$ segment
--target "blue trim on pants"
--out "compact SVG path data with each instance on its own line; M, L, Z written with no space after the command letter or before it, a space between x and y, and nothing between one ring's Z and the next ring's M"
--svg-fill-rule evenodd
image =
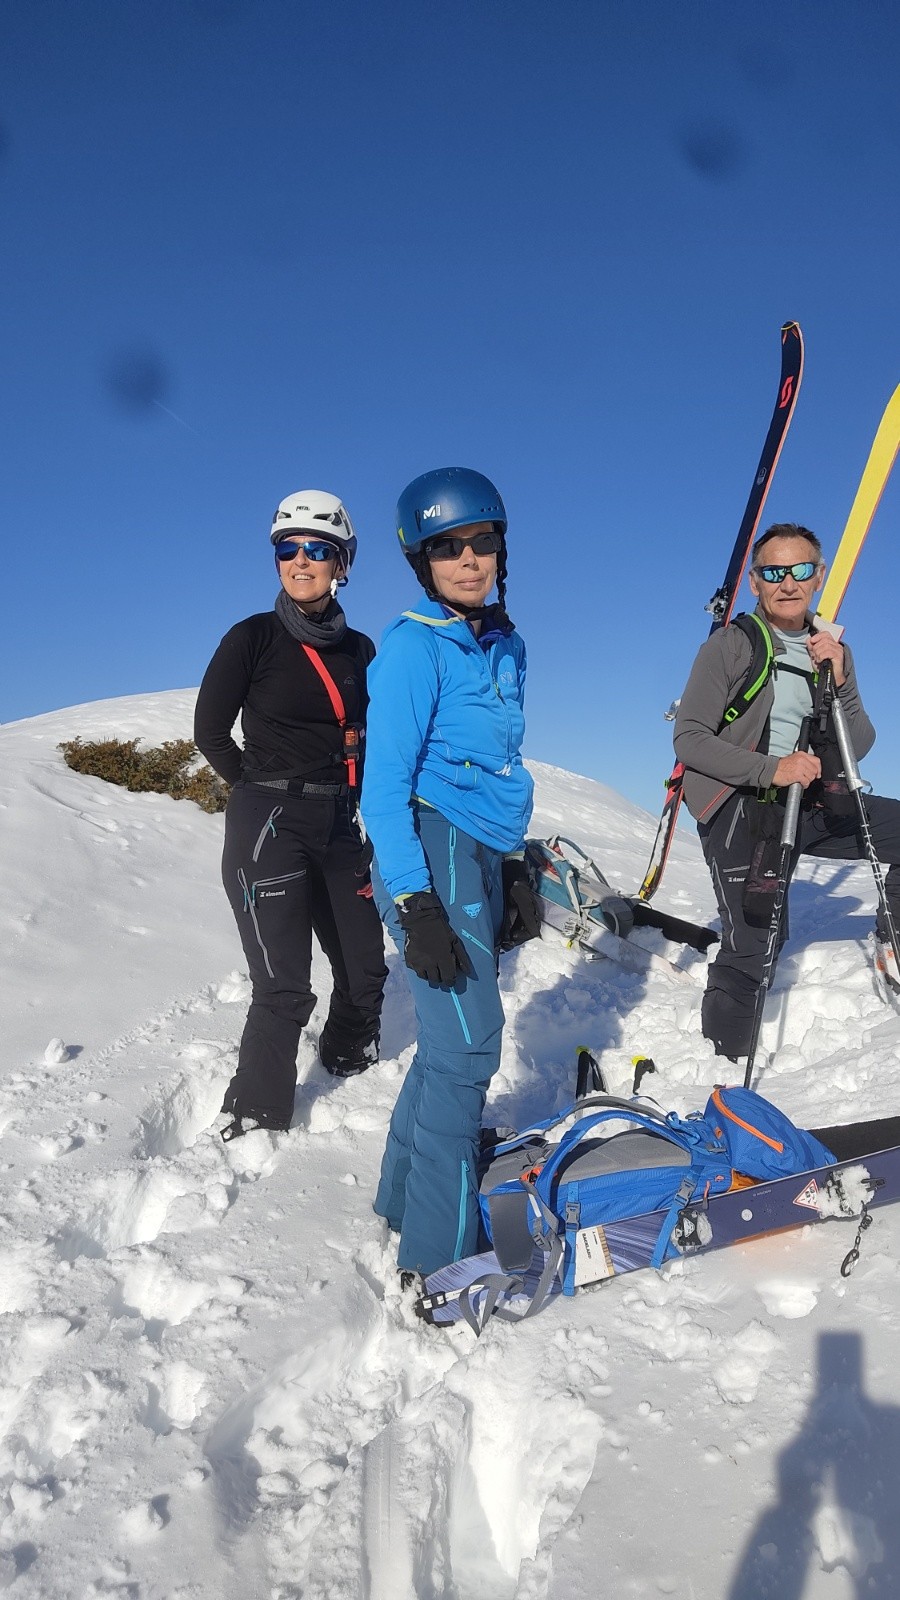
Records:
M476 1252L480 1240L476 1182L482 1114L489 1081L499 1065L503 1018L494 952L503 917L502 855L472 838L431 808L417 810L417 826L434 886L456 931L465 938L473 971L449 987L430 984L406 969L417 1017L417 1049L394 1108L374 1208L400 1235L398 1267L427 1273ZM387 894L375 864L371 873L377 902L385 922L402 949L404 939L394 903Z

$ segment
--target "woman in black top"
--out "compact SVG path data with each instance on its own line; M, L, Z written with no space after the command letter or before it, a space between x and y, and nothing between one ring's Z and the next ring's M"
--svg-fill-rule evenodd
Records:
M349 517L337 497L311 489L290 496L278 506L271 534L281 586L273 611L248 617L225 634L203 678L195 713L195 742L210 764L233 787L226 812L222 878L236 918L252 982L252 999L241 1041L238 1065L222 1106L233 1118L222 1137L235 1138L250 1124L287 1130L293 1111L298 1043L316 1001L310 985L312 932L332 965L333 993L318 1047L323 1066L340 1077L361 1072L378 1059L379 1021L386 973L380 920L373 901L369 870L370 853L361 836L356 815L367 699L365 670L375 654L372 640L348 627L335 593L346 581L358 544ZM240 712L244 750L234 742L230 732Z

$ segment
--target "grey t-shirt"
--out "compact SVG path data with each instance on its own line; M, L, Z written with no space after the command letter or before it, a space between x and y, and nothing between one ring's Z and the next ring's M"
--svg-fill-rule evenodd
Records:
M774 696L769 723L768 753L779 758L793 753L796 749L803 717L809 714L812 706L814 669L806 646L809 638L809 629L805 628L800 632L786 632L770 626L772 633L782 648L775 657L773 674Z

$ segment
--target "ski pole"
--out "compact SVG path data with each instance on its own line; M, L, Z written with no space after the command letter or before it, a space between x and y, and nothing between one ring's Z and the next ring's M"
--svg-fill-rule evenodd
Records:
M836 686L832 684L830 711L843 767L845 781L853 796L859 828L867 858L873 873L882 919L900 971L900 944L897 927L888 901L882 868L876 852L863 796L864 783L853 748L842 703Z
M795 845L803 787L799 781L789 786L780 841L779 875L770 924L764 964L756 999L751 1037L743 1085L744 1089L750 1087L766 998L774 974L790 876L791 859ZM804 717L796 750L805 752L809 746L811 717Z

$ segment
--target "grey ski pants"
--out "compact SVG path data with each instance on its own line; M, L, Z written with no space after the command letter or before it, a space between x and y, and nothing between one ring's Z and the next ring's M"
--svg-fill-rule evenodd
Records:
M710 967L702 1008L703 1034L713 1042L718 1053L736 1058L748 1052L757 992L762 976L769 929L748 924L743 909L743 892L756 839L749 822L751 807L747 796L735 792L707 824L698 824L698 832L715 891L722 925L722 940L715 960ZM854 861L865 855L854 815L838 818L820 807L801 811L792 870L800 855ZM900 924L900 799L867 795L865 802L876 852L880 862L888 867L885 891L894 917Z

